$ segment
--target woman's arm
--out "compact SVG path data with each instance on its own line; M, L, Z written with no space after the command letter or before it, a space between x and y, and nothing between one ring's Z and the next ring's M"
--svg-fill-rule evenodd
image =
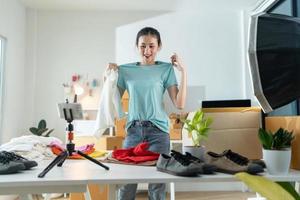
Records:
M187 78L186 69L182 62L179 58L177 54L173 54L175 55L172 55L171 60L172 64L180 71L181 75L181 79L179 87L175 86L176 85L168 87L168 92L171 99L173 103L178 109L182 109L185 107L186 97Z

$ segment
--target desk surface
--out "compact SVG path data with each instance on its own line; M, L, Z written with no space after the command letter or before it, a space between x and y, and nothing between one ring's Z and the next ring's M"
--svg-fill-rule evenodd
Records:
M39 164L37 168L15 174L7 175L0 175L0 188L7 187L42 186L58 186L67 185L71 186L82 185L86 185L91 183L104 184L113 184L136 183L155 183L162 182L166 183L171 182L226 182L239 181L232 176L233 175L219 173L212 175L202 175L198 177L180 177L171 175L157 171L155 167L134 166L106 163L110 168L108 171L101 167L87 160L66 160L62 167L55 167L43 178L38 178L37 176L51 161L45 161ZM300 181L300 171L292 170L286 175L270 175L266 173L263 175L275 181Z

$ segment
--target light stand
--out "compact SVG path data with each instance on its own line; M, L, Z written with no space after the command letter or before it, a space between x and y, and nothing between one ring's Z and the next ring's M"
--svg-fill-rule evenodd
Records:
M66 150L62 152L38 175L39 178L43 178L56 164L59 167L61 167L68 156L73 156L71 155L75 152L81 156L99 165L107 170L109 170L109 167L103 164L97 160L89 156L78 150L75 150L75 145L72 141L74 137L74 133L73 132L74 128L72 123L73 119L73 116L72 109L69 109L63 108L64 117L67 122L68 123L66 128L68 135L68 142L66 145ZM67 110L69 111L69 115L68 115L67 114ZM67 117L68 116L69 116L69 118Z

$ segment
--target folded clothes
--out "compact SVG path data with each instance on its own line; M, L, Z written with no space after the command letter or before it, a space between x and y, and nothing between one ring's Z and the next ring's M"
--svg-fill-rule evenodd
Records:
M117 149L112 152L112 157L118 160L123 162L134 163L139 163L143 162L150 161L158 160L160 154L148 150L149 146L150 145L146 142L144 142L139 144L135 147L124 149Z

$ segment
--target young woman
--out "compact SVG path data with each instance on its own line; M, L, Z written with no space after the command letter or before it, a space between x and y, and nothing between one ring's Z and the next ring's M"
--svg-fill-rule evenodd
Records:
M118 66L116 63L109 63L108 68L119 71L118 85L121 97L126 89L129 94L129 108L126 128L127 132L123 147L128 148L133 147L142 142L149 142L149 151L168 154L170 150L169 125L168 116L164 110L163 105L163 93L167 90L172 101L178 109L182 109L185 105L186 93L186 69L181 60L177 54L172 55L170 59L171 63L156 61L156 57L162 46L160 35L158 31L151 27L145 27L138 32L136 39L136 46L141 58L140 62L131 63ZM165 199L165 184L149 184L148 191L149 199L154 200L161 200ZM135 199L137 184L129 184L120 188L119 195L119 199L124 200L130 200ZM173 66L181 73L181 81L179 87L176 79Z

